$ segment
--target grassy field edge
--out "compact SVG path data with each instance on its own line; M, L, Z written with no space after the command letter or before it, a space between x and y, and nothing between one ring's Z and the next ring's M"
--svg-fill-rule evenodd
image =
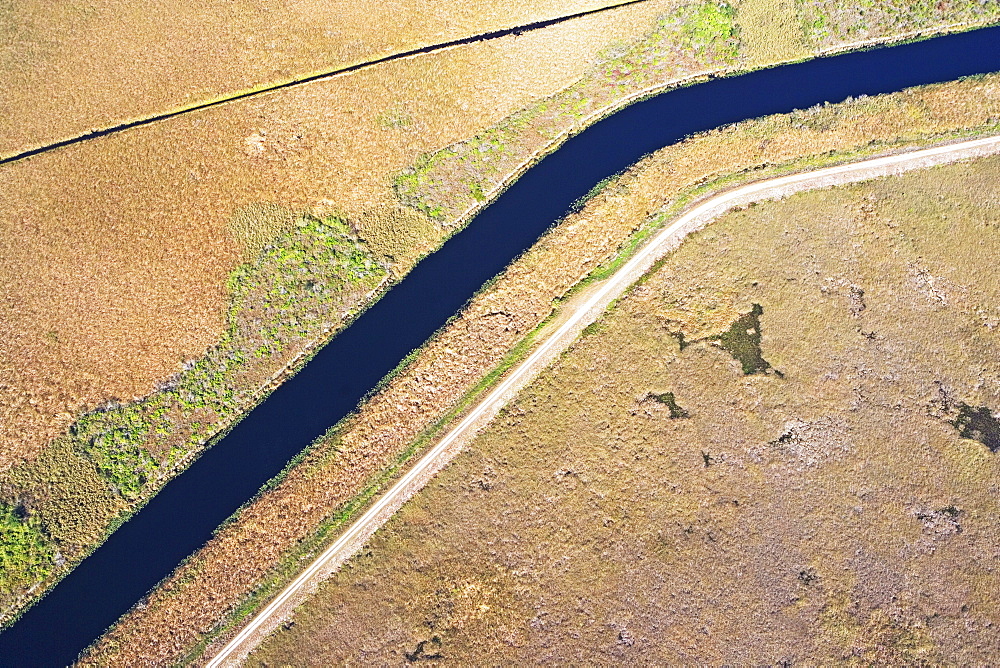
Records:
M812 170L878 156L992 134L1000 130L1000 122L966 131L933 136L911 142L892 144L874 144L859 150L836 152L810 156L789 163L760 170L736 172L692 187L672 200L623 243L613 260L599 267L571 288L565 296L553 302L553 310L545 320L521 339L503 358L501 362L464 395L460 401L425 430L397 459L390 468L384 471L361 492L319 527L312 538L288 553L259 589L245 599L219 626L184 658L185 663L197 660L209 645L251 616L295 577L302 565L319 555L336 537L336 532L361 514L381 491L387 488L405 472L407 466L428 449L432 442L463 416L484 394L503 378L505 373L529 355L540 336L558 316L560 305L590 286L609 276L637 252L652 235L671 219L700 202L729 189L767 178ZM339 430L352 413L306 449L224 524L220 529L238 520L240 511L260 498L264 493L280 484L292 467ZM393 374L398 375L445 328L446 324L420 348L415 350ZM487 291L496 278L476 294ZM632 285L645 281L650 271ZM612 311L617 301L606 310Z
M975 24L963 23L941 29L933 28L902 37L884 37L813 55L749 67L736 67L717 72L695 75L686 79L656 85L621 99L584 119L580 123L554 138L540 150L530 155L494 189L485 195L484 199L464 211L438 246L418 258L414 264L439 249L452 236L467 227L481 211L493 203L526 172L537 163L560 148L564 142L596 123L631 105L671 91L704 82L714 78L731 77L849 51L863 51L887 46L921 41L943 34L952 34L992 26L998 23ZM283 382L292 377L341 331L347 327L397 283L404 279L408 272L393 276L353 309L348 317L326 337L315 341L307 347L299 358L256 396L254 401L236 415L202 446L176 462L158 488L143 496L111 522L101 540L77 560L77 564L95 551L110 535L144 507L162 487L193 464L205 451L223 438ZM10 626L74 569L60 569L38 594L27 597L8 612L1 628ZM427 343L434 339L435 334L422 346L415 349L361 399L358 408L406 369ZM313 446L307 446L272 480L264 484L257 494L241 508L256 500L260 495L280 483L290 469L312 451ZM326 438L342 424L342 419L319 440ZM459 316L464 307L443 325L442 329ZM233 521L234 516L222 523L217 531ZM494 277L477 294L489 287L498 277ZM267 89L277 89L293 84L284 84ZM233 98L212 105L237 100ZM344 420L354 415L356 411L345 416Z

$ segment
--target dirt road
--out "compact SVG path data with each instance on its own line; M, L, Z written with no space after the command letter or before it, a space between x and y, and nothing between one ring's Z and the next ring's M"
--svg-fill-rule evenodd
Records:
M798 192L858 182L1000 152L1000 137L986 137L769 179L745 185L711 196L692 206L654 236L628 261L613 274L569 306L570 310L526 359L516 366L395 483L328 548L230 640L213 653L211 646L206 656L213 656L205 665L214 667L236 665L252 651L255 646L290 615L318 584L341 566L415 493L439 471L524 387L571 344L587 326L599 318L613 301L623 295L636 280L651 269L654 263L675 247L690 233L703 227L729 210L758 201L783 198Z

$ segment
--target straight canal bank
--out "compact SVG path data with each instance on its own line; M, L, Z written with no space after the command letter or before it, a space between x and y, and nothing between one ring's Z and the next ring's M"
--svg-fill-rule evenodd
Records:
M579 134L533 168L436 253L426 258L402 281L317 354L296 376L292 377L154 499L0 637L0 662L4 665L65 665L186 557L211 537L212 531L301 450L350 411L379 380L450 318L481 286L527 248L576 200L602 179L624 169L644 155L696 132L741 120L861 95L871 95L1000 69L1000 28L990 28L911 44L837 56L709 82L666 93L620 111Z

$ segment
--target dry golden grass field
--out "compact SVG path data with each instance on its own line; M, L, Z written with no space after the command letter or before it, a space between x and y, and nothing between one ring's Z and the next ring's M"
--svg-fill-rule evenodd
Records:
M350 217L378 255L391 255L400 272L442 240L442 232L400 209L386 180L426 151L459 140L574 79L611 36L641 34L664 6L653 3L558 26L542 32L455 49L204 111L38 156L0 168L1 225L0 284L3 294L1 365L11 368L0 391L5 414L0 422L1 457L6 464L34 453L81 412L109 400L130 400L144 395L217 340L225 327L227 277L244 257L244 246L255 248L270 240L293 212L341 213ZM539 63L528 73L515 65L536 58ZM276 208L289 210L289 215L267 215ZM264 239L247 239L250 230Z
M830 46L818 42L800 5L784 0L703 1L651 0L538 30L397 61L190 113L0 166L0 535L3 539L0 620L6 621L102 539L107 530L149 496L341 323L445 239L525 165L598 116L638 96L694 79L808 56ZM423 43L416 37L437 15L429 10L383 41L323 33L331 11L345 27L371 21L358 8L317 10L312 3L286 4L268 17L230 5L219 11L173 5L169 13L113 5L62 6L43 24L40 4L1 2L0 61L16 85L0 87L1 122L24 117L20 142L45 141L30 133L58 127L54 114L70 123L94 124L92 113L115 109L130 118L310 71L316 62L346 63L447 37L554 15L551 2L516 11L460 6L452 24ZM186 651L283 561L291 539L309 536L405 451L409 442L499 362L497 350L474 345L457 353L475 361L446 381L433 401L412 397L411 409L377 428L408 427L343 448L310 494L325 499L289 521L260 523L263 531L278 528L216 603L187 618L190 627L163 652ZM676 176L677 193L704 178L796 157L867 142L871 132L892 142L981 126L996 115L991 81L965 84L983 95L970 109L960 88L926 92L917 106L895 97L884 117L862 115L856 130L831 130L809 112L761 129L777 142L767 147L741 143L738 129L717 137L733 155L694 151L690 164L661 167ZM529 296L506 325L494 314L476 323L477 339L514 342L549 312L552 301L616 250L638 223L634 213L659 207L658 193L646 192L650 207L633 209L613 227L577 227L579 245L547 274L522 263L511 274L518 293ZM39 96L27 115L24 90L47 90L32 77L44 76L60 93ZM151 89L135 82L148 61L166 67ZM921 30L953 29L953 16L932 11ZM963 17L962 27L996 20L995 6ZM889 40L907 25L905 11L893 28L864 38ZM376 402L368 418L399 412ZM265 504L257 507L265 518L286 514ZM80 88L66 84L66 71L78 73ZM267 41L264 49L249 45L247 35ZM108 102L126 96L135 109ZM398 19L394 4L377 9ZM580 1L566 11L600 6Z
M279 375L339 326L343 317L441 243L455 228L400 204L392 180L422 157L478 134L584 76L594 90L611 89L603 104L614 106L630 92L614 80L594 76L596 64L614 62L607 44L674 44L661 60L682 63L663 70L664 81L721 68L702 26L695 58L681 52L692 36L680 18L718 15L718 5L681 6L674 0L648 2L589 16L525 34L462 46L200 111L10 163L0 168L0 292L0 367L4 371L0 392L0 510L10 514L11 574L0 587L0 611L16 612L29 588L36 593L98 542L112 523L153 492ZM301 257L324 269L313 278L329 287L323 294L305 293L297 272ZM510 150L526 160L549 144L541 138ZM287 298L275 301L263 287L275 280ZM718 37L728 54L733 48L730 29ZM254 308L264 309L267 322L255 323ZM569 115L559 122L579 126L582 120Z
M456 405L500 362L499 352L511 349L550 313L553 303L576 282L615 256L628 236L666 206L670 208L720 178L739 181L771 173L774 165L792 164L805 168L831 153L880 152L922 141L938 141L959 132L996 131L995 119L1000 113L1000 77L986 77L757 120L702 135L655 153L595 196L583 210L567 218L471 305L467 311L422 351L413 364L370 401L328 441L318 446L274 489L265 493L95 647L83 663L120 666L177 661L247 614L268 592L273 591L335 532L363 485L378 485L381 471L394 463L415 439ZM712 326L727 328L738 312L722 309Z
M533 0L529 2L432 2L428 0L395 0L367 2L301 0L270 3L221 0L174 0L154 3L105 0L54 3L37 0L0 0L0 157L101 128L360 63L404 51L617 4L606 0Z
M397 665L420 660L444 665L494 665L507 662L654 665L706 664L987 665L1000 654L1000 462L1000 307L1000 283L992 269L1000 249L1000 158L988 158L858 185L802 194L729 214L690 238L512 403L495 423L380 531L361 554L332 579L253 655L248 665Z

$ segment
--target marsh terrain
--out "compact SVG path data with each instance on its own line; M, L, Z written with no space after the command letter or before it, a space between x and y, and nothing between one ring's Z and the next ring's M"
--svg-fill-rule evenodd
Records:
M342 327L464 225L540 157L602 116L636 99L683 83L883 41L989 24L999 12L994 3L836 4L751 0L735 3L650 0L534 30L404 59L186 114L0 165L0 369L0 512L4 561L0 598L7 623L76 564ZM456 409L578 281L627 250L652 214L710 182L800 160L799 169L833 151L847 156L988 131L996 121L995 82L989 78L779 117L693 139L649 167L669 176L656 194L633 177L632 206L616 209L607 225L580 211L565 220L375 397L251 506L167 584L169 607L145 606L135 613L165 616L136 632L130 616L102 648L128 664L132 650L159 658L183 656L255 604L267 586L292 572L290 563L322 543L326 534L415 445L417 437ZM482 11L464 4L436 33L412 24L349 43L307 5L284 6L266 14L229 7L240 18L176 4L163 14L101 2L45 14L37 3L12 0L0 3L0 66L12 83L0 93L5 155L91 129L189 106L423 45L605 6L595 3ZM955 420L967 434L985 433L991 413L972 403ZM630 192L614 178L593 191L595 205ZM164 86L137 89L134 73L157 70ZM208 577L213 604L185 598ZM236 579L229 559L254 554ZM205 58L212 66L199 68L174 52ZM369 19L348 10L344 26ZM115 639L157 635L143 644ZM141 37L128 43L114 36L124 31Z
M796 196L729 214L688 240L509 407L454 463L383 528L364 550L255 653L250 665L396 663L426 659L461 664L515 661L774 663L980 663L996 655L1000 468L997 462L1000 390L1000 284L989 270L1000 243L1000 158L987 159Z

